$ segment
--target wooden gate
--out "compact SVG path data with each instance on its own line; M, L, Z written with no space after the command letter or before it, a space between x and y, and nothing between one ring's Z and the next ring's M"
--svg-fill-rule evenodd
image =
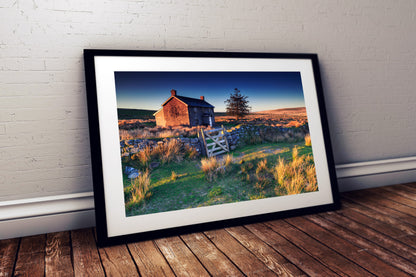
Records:
M199 133L198 131L198 136L202 142L207 157L217 156L218 155L229 152L229 146L228 141L225 134L225 130L222 126L222 128L218 128L210 130L205 131L201 129Z

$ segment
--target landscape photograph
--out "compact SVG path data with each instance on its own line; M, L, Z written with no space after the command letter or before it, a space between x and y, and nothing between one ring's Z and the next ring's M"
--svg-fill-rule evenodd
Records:
M155 72L115 72L118 121L126 216L140 215L246 201L255 201L260 199L284 196L318 191L314 160L300 72Z

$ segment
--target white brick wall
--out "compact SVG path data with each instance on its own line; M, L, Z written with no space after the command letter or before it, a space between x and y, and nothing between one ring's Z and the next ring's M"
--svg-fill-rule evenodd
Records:
M0 0L0 201L14 199L88 191L92 190L89 155L87 113L83 72L82 49L90 48L231 51L300 52L316 52L320 58L336 161L342 163L412 156L416 155L416 94L414 90L416 86L416 2L412 0L388 0L380 1L354 0L344 1L322 0L297 0L287 1L265 0L216 0L148 0L144 1L124 0L100 1L70 0Z

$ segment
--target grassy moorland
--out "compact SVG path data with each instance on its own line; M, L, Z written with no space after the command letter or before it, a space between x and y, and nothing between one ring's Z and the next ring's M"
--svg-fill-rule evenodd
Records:
M141 173L137 178L131 179L124 175L124 190L127 216L153 213L243 201L310 192L318 190L312 153L310 138L307 134L307 117L305 108L294 108L296 109L275 110L253 113L242 119L237 120L224 114L216 114L216 124L230 129L245 126L257 126L252 133L248 132L241 138L238 147L225 156L213 158L200 157L194 148L185 146L175 139L165 143L143 149L122 159L123 169L127 166L138 169ZM125 117L119 119L120 139L154 139L182 137L195 137L199 127L162 127L156 126L154 117L149 117L150 111L140 111L125 111ZM277 127L284 127L286 131L281 131ZM135 119L127 119L134 115Z
M139 176L140 180L129 180L126 175L124 180L126 207L126 212L128 216L213 205L258 199L313 191L317 190L316 179L311 147L302 142L294 143L267 143L259 145L247 145L239 148L231 154L218 158L196 158L186 154L169 159L165 157L165 162L160 166ZM143 158L144 162L139 158L127 163L132 166L144 168L151 158ZM149 153L149 157L153 154Z

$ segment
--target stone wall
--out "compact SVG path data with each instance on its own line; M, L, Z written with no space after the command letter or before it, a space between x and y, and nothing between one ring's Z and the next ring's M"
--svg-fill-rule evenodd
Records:
M128 156L136 153L142 150L148 146L152 149L153 148L161 144L167 144L170 140L175 139L180 141L184 146L193 147L201 154L205 153L202 140L195 138L185 138L181 137L179 138L166 138L162 140L142 139L122 140L120 144L122 156ZM269 126L252 126L248 125L246 126L242 126L234 127L230 129L226 130L225 134L231 151L236 149L239 144L243 142L242 139L249 134L260 136L260 132L262 131L285 134L292 129L288 128ZM306 134L308 130L306 126L302 126L297 129Z
M157 146L163 144L167 144L171 140L175 139L180 141L185 147L192 147L196 149L201 154L201 144L197 138L166 138L162 140L143 139L139 139L125 140L120 141L120 145L122 156L128 156L136 153L148 147L152 149Z

